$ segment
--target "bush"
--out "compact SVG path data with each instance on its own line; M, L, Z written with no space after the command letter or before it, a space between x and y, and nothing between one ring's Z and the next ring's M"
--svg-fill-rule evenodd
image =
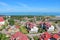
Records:
M36 36L32 38L34 38L34 40L38 40L40 39Z
M38 31L38 33L42 33L46 31L45 30L40 28Z
M25 34L29 33L28 32L27 30L23 25L21 28L20 26L20 31Z

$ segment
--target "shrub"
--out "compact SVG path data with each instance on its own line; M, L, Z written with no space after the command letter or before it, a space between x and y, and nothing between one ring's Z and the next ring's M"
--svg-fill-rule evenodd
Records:
M32 38L34 38L34 40L38 40L40 39L36 36Z

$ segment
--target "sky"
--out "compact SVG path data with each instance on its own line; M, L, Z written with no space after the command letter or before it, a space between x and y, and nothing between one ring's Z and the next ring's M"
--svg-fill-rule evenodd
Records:
M60 12L60 0L0 0L0 12Z

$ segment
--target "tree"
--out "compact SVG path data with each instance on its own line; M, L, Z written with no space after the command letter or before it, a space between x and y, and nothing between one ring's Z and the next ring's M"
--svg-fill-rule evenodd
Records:
M4 34L0 33L0 40L9 40L9 37L6 37L6 34Z
M14 19L10 18L9 21L9 25L13 26L14 24Z

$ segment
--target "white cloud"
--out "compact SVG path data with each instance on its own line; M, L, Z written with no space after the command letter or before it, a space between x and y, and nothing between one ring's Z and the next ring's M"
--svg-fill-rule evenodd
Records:
M3 2L0 2L0 5L4 6L8 6L8 4Z
M52 8L51 9L47 8L43 8L31 7L26 4L22 3L17 2L19 3L15 3L18 5L13 6L15 5L8 5L7 3L1 2L0 1L0 5L2 5L1 9L0 7L0 13L1 11L4 12L12 12L10 11L19 12L60 12L60 9ZM5 6L6 6L6 7L5 8Z
M20 7L29 8L30 8L27 4L21 3L17 3Z

